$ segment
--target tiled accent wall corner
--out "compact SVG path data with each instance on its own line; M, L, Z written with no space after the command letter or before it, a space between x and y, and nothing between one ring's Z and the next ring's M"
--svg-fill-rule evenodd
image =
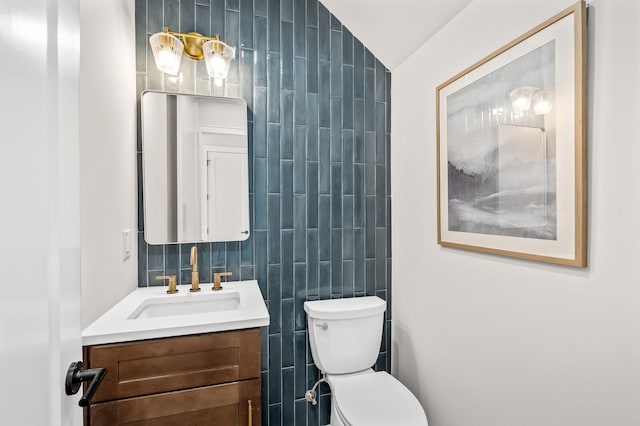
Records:
M270 311L271 325L262 329L262 425L328 425L331 401L328 386L322 386L318 405L313 406L304 401L304 394L319 377L309 350L303 302L307 300L376 295L388 301L382 345L376 368L390 370L391 283L390 196L390 94L391 74L373 54L317 0L135 0L138 108L140 93L145 89L244 98L248 104L249 130L251 235L248 241L199 244L201 282L210 282L213 272L231 271L234 279L257 279ZM182 32L196 31L206 35L221 34L224 41L238 49L224 89L216 88L208 78L204 64L183 58L180 78L172 78L157 71L148 41L149 36L165 27ZM189 244L146 245L143 235L141 168L141 139L138 131L139 221L139 286L158 285L156 275L177 274L180 284L190 284Z

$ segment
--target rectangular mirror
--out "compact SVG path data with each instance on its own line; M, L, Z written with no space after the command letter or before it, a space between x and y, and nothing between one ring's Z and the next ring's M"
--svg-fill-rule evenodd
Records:
M142 94L143 191L144 209L144 236L148 244L230 241L246 240L249 236L247 109L246 103L243 99L198 96L148 91Z

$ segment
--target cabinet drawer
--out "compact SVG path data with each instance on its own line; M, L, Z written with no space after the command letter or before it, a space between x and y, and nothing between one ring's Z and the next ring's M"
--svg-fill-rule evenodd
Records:
M255 378L260 377L260 329L255 329L158 339L135 342L103 345L85 347L84 359L89 368L108 368L103 382L93 398L93 402L110 401L123 398L133 397Z
M261 421L260 379L254 379L245 381L178 391L95 404L91 405L88 409L89 426L114 426L118 425L139 426L175 426L218 425L222 426L247 425L259 426ZM251 422L249 422L249 411L251 411Z

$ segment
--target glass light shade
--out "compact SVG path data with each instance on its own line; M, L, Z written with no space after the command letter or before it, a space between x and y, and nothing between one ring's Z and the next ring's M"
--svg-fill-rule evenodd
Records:
M510 95L511 98L513 111L516 113L520 113L528 111L531 105L532 95L537 89L533 87L524 86L516 89L511 92Z
M548 114L552 108L552 97L550 92L546 91L540 91L535 94L532 99L533 107L535 114L540 115Z
M151 36L149 41L152 49L157 68L162 72L172 75L177 75L180 67L184 46L180 39L173 35L166 32L160 32Z
M235 56L235 49L218 39L214 39L206 42L203 46L204 59L209 76L214 79L214 84L219 87L222 86L223 81L226 79L229 71L231 60L233 60Z

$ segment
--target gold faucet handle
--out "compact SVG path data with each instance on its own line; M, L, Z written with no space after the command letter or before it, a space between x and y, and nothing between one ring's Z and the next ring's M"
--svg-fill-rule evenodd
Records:
M212 289L213 291L217 291L222 289L221 282L221 277L232 276L232 272L223 272L221 273L214 273L214 285Z
M167 291L165 291L169 294L173 294L178 292L178 290L176 284L176 275L171 275L169 276L158 276L157 275L156 280L168 280L169 286Z

